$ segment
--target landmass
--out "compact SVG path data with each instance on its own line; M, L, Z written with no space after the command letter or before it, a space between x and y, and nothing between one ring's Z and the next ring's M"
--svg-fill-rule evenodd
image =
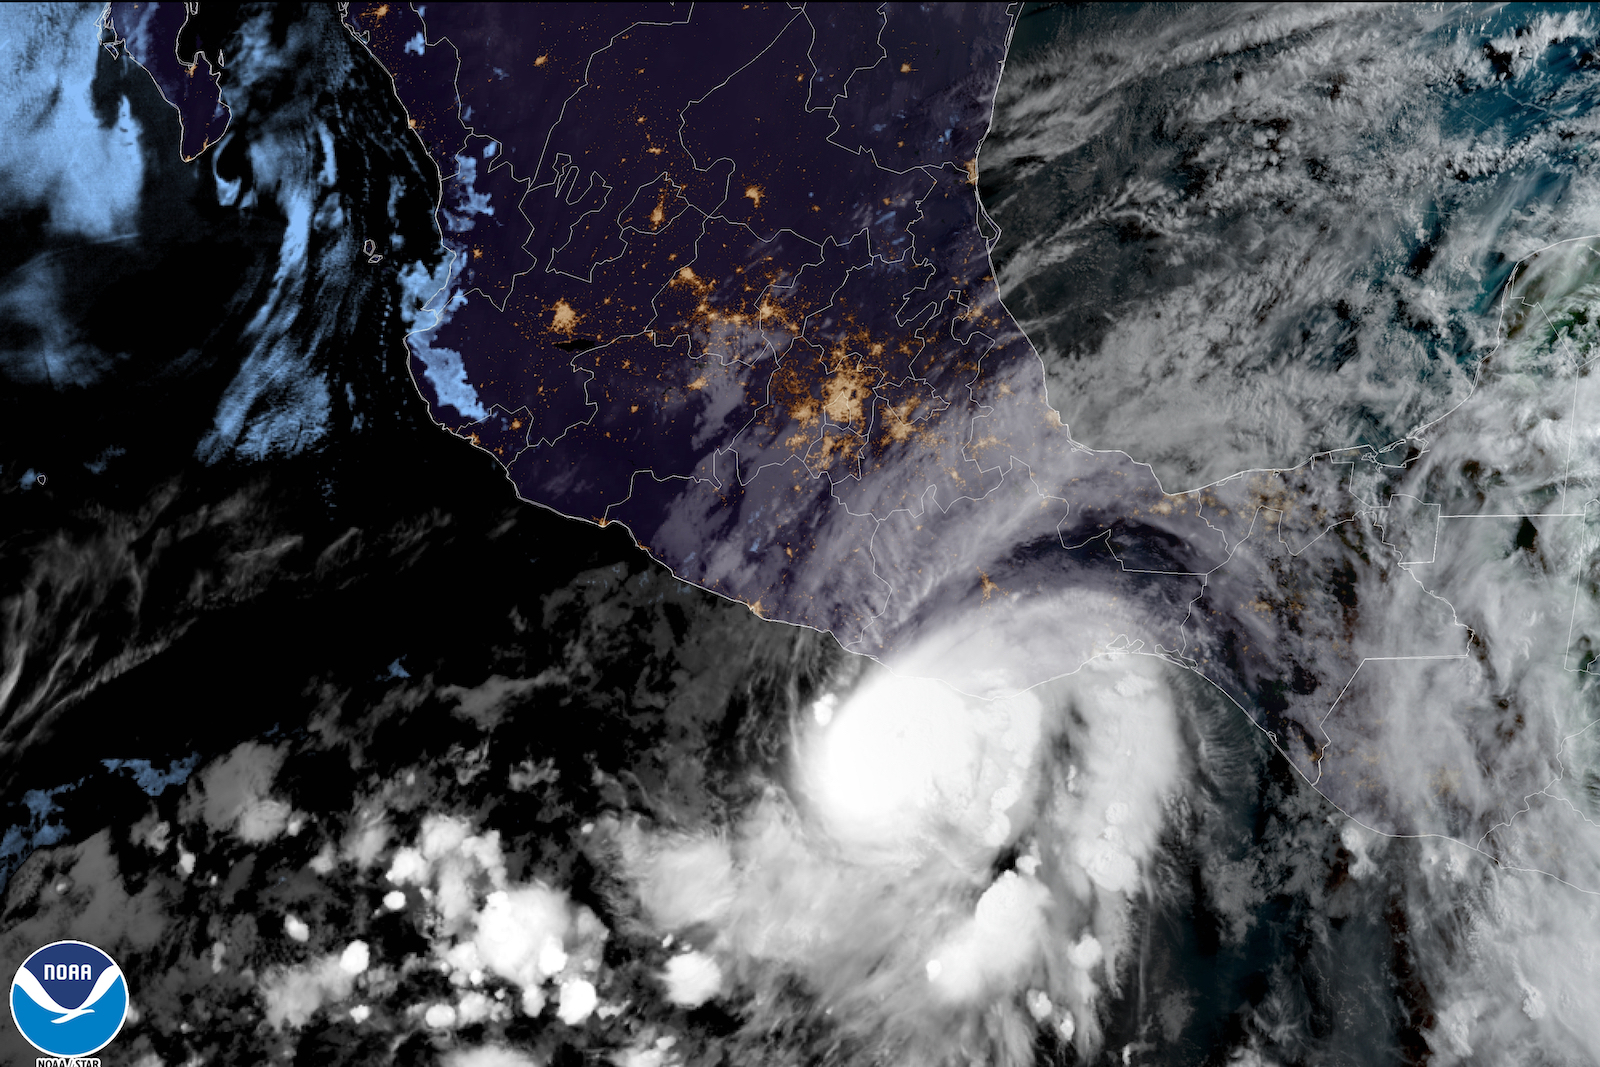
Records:
M1016 12L997 6L486 7L350 4L344 22L392 76L397 96L440 176L438 222L446 258L437 272L415 263L400 273L415 328L407 352L417 387L438 424L497 457L524 499L600 525L616 522L680 577L749 605L758 615L834 632L846 647L983 694L1017 692L1110 653L1154 654L1196 670L1230 696L1324 795L1365 824L1391 834L1440 833L1516 859L1506 828L1559 778L1568 723L1519 709L1469 609L1470 583L1439 555L1476 520L1502 517L1490 475L1478 500L1445 506L1430 488L1431 447L1472 416L1470 404L1390 447L1324 452L1293 470L1251 471L1185 492L1168 492L1144 463L1075 443L1046 399L1039 358L1000 300L988 254L998 233L976 196L976 169ZM1431 694L1456 708L1447 737L1394 712L1392 693ZM1565 635L1546 635L1579 663L1596 621L1574 609ZM1553 533L1584 521L1563 493L1548 515L1519 516ZM1492 774L1472 753L1488 737L1524 739ZM1400 751L1417 764L1405 775L1369 771Z
M111 39L104 43L114 57L120 46L151 76L165 100L177 110L182 131L181 153L185 161L193 161L225 135L231 115L222 98L219 83L224 57L215 44L199 38L192 28L190 4L166 3L108 3L102 22Z

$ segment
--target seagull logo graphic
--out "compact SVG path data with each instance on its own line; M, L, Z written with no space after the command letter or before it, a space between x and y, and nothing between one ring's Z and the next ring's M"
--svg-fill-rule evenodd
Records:
M93 1005L102 999L122 976L118 968L114 964L102 971L85 1001L77 1007L69 1009L59 1005L32 972L24 967L17 975L15 985L40 1007L59 1016L51 1021L60 1024L94 1011Z
M15 972L11 988L10 1007L18 1032L47 1057L69 1058L93 1055L112 1041L123 1026L129 1009L129 992L126 979L116 962L98 947L79 941L59 941L34 951Z

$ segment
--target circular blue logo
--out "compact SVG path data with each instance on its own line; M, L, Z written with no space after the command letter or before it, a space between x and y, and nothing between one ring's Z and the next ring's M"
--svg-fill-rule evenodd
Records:
M129 1002L127 984L119 968L109 955L86 942L58 941L33 952L16 972L11 989L11 1011L19 1032L40 1051L52 1057L90 1056L111 1042L124 1024Z

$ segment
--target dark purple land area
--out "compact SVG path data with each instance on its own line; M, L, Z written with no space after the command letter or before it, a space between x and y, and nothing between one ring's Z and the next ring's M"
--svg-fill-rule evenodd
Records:
M999 330L1009 330L1017 357L1037 364L995 299L972 177L1012 19L1003 6L889 7L696 6L428 8L426 22L408 7L356 4L346 20L386 66L444 178L440 216L445 242L457 257L441 326L416 347L415 376L437 420L499 454L525 497L595 521L624 521L655 554L686 575L774 614L855 633L886 604L888 587L874 575L868 544L880 516L919 504L931 485L946 499L984 493L1000 480L964 449L979 409L971 388ZM453 389L430 352L459 353L466 381ZM823 588L796 576L828 558Z
M184 28L189 19L184 3L110 3L106 20L122 48L151 75L164 98L178 111L182 128L181 153L186 161L195 159L209 146L219 141L226 131L231 114L222 100L218 83L223 57L213 49L208 54L205 41L184 41ZM186 44L193 49L186 63L180 56Z
M1232 696L1326 794L1387 830L1472 833L1451 810L1403 811L1367 791L1357 763L1324 767L1331 706L1368 657L1460 657L1465 633L1444 604L1413 589L1377 527L1358 520L1351 470L1391 486L1404 470L1362 450L1325 456L1292 472L1250 472L1189 493L1166 494L1148 466L1074 443L1046 401L1041 361L999 299L975 177L1014 15L1000 5L425 6L351 4L345 22L393 76L398 96L442 176L438 216L449 272L409 279L407 298L438 312L438 323L409 338L412 372L436 422L498 456L523 498L599 524L618 521L678 576L747 603L767 617L815 626L900 668L989 692L1032 686L1113 650L1156 654L1193 667ZM1356 605L1370 598L1407 619L1399 629L1364 623Z

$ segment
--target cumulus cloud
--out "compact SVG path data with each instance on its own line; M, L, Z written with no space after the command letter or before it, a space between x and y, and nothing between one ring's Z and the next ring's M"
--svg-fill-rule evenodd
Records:
M341 853L342 858L363 870L372 866L387 847L391 833L389 826L384 821L381 812L369 810L361 813L357 821L346 836Z
M452 1049L443 1056L442 1063L447 1067L540 1067L540 1063L527 1053L520 1050L496 1046L486 1046L466 1049Z
M355 975L341 965L341 954L331 954L321 959L296 967L274 969L263 976L260 988L267 1020L275 1027L301 1028L324 1006L349 997L354 987Z
M595 986L585 979L575 978L564 981L560 984L557 1016L566 1024L575 1026L584 1023L598 1006L598 995Z
M713 998L721 991L723 979L721 968L712 956L696 951L689 951L672 957L667 963L662 976L668 999L674 1004L685 1007L698 1007Z
M1064 782L1067 797L1052 826L1085 876L1100 890L1130 894L1137 891L1141 865L1152 853L1165 820L1164 799L1180 785L1185 766L1181 758L1181 740L1170 691L1160 681L1161 666L1142 656L1095 660L1063 684L1083 727L1073 735L1077 745Z
M638 833L630 833L626 838L633 872L641 902L654 923L664 930L675 931L697 923L715 923L725 916L732 905L736 888L733 855L725 840L715 837L668 839L646 844Z
M398 885L430 886L433 905L449 930L463 929L475 915L484 887L502 888L505 884L505 868L497 830L476 836L466 819L445 815L429 815L423 822L416 845L396 850L387 875L388 880Z
M539 679L515 679L495 674L476 687L465 687L455 685L440 687L439 697L456 701L455 714L472 721L487 729L497 725L505 715L509 704L541 683Z
M366 942L357 940L350 943L341 954L339 958L340 969L353 976L358 975L365 971L369 965L370 959L370 950Z
M509 891L500 890L489 894L477 919L475 943L479 959L495 973L524 987L536 987L565 968L567 961L564 943L572 924L565 896L539 886L529 886Z
M445 971L458 986L476 985L491 974L520 987L523 1012L536 1016L547 1003L551 983L558 983L558 1014L579 1022L595 1009L599 996L592 983L609 932L589 908L574 904L564 892L536 882L523 884L509 882L498 831L477 834L466 818L436 813L425 817L413 844L396 849L385 877L391 884L416 888L436 925L433 949ZM470 990L455 1004L435 1004L428 1009L427 1025L447 1030L476 1017L498 1014L503 1008ZM383 902L392 911L406 905L405 893L392 889ZM347 950L350 963L361 961L356 943Z
M273 839L290 827L292 809L288 803L271 795L272 783L285 757L283 748L245 741L225 756L200 772L198 784L200 814L211 829L217 831L232 829L246 842L259 843Z
M1041 939L1048 934L1044 910L1051 898L1047 888L1035 880L1007 870L984 891L977 902L972 918L960 926L938 949L926 968L932 986L939 995L955 1000L973 1001L989 991L990 984L1016 979L1036 958Z

